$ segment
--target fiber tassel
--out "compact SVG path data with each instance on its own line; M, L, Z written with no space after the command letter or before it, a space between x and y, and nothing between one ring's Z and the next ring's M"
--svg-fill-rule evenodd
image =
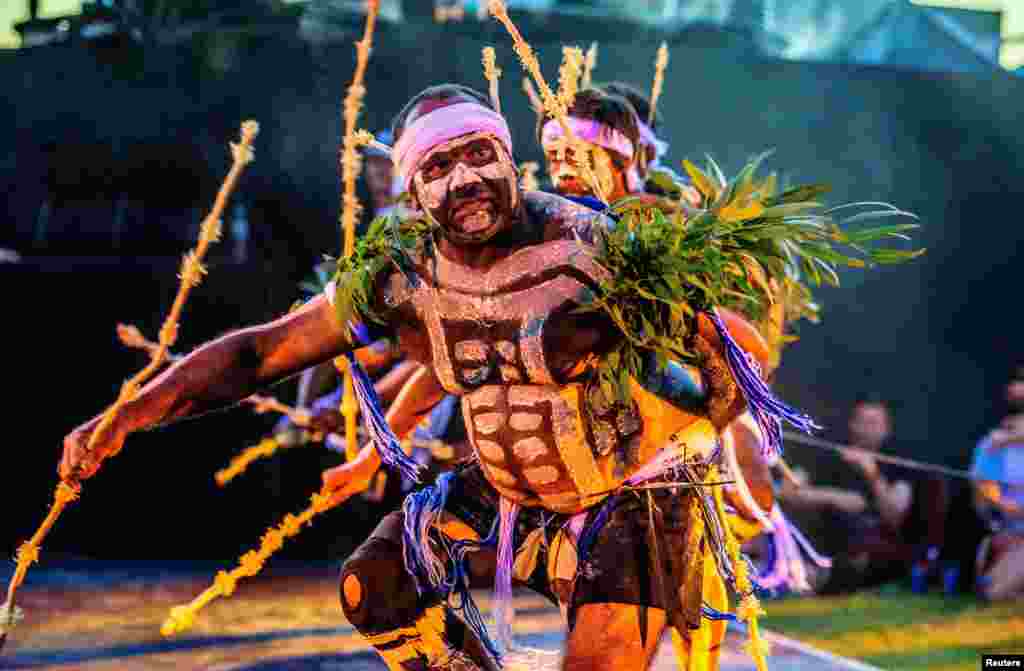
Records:
M450 471L440 476L434 485L412 493L406 499L403 507L404 519L403 541L405 566L414 579L419 594L424 594L432 591L441 592L445 582L445 563L433 553L431 546L430 532L439 518L447 499L454 476Z
M820 428L812 418L787 405L774 395L763 380L756 361L736 343L718 314L712 310L709 315L725 348L726 356L731 372L746 400L749 411L756 422L764 439L762 454L767 458L772 458L781 453L782 443L781 422L784 420L799 430L809 434Z
M771 561L766 571L761 572L757 580L759 586L765 589L775 589L786 586L796 592L805 592L810 590L803 564L796 544L784 522L776 525L771 540L772 553Z
M484 619L471 593L469 583L468 555L484 547L492 546L497 542L498 524L497 518L489 536L481 541L467 540L454 542L449 552L452 564L452 573L446 585L449 608L459 613L464 621L474 632L496 661L502 662L502 655L489 632Z
M783 524L789 529L793 537L797 543L805 552L814 564L822 568L831 568L832 563L831 559L817 552L810 542L795 525L787 519L777 505L775 506L780 521L776 524Z
M448 548L448 564L434 553L431 546L430 534L444 509L456 474L449 472L440 476L434 484L407 495L403 508L405 517L403 533L404 561L407 572L412 575L419 594L434 593L448 600L448 607L459 614L496 661L501 659L500 651L489 634L483 617L469 589L468 568L468 554L495 543L498 527L497 520L489 536L481 541L470 540L456 541Z
M706 604L701 607L702 617L714 621L728 621L733 622L737 621L737 617L732 614L720 611Z
M400 471L402 476L415 483L420 483L423 466L405 454L397 437L391 429L385 417L381 402L377 394L372 381L353 353L349 352L345 355L349 362L354 391L371 441L384 463Z
M512 604L511 583L514 554L514 540L515 524L519 509L519 505L502 496L500 503L497 567L494 596L494 613L498 643L504 653L512 651L514 647L512 637L512 621L514 617L514 610Z

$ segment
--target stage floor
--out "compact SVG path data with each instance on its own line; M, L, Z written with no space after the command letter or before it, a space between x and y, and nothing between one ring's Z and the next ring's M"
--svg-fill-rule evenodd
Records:
M0 669L47 669L99 671L157 669L202 669L212 671L384 671L385 667L344 619L337 598L336 570L328 567L307 568L289 567L241 584L233 598L217 601L201 613L193 630L170 640L160 636L159 627L171 607L188 601L206 587L215 568L80 564L30 573L30 586L22 590L19 601L25 612L25 620L14 628L0 657ZM562 620L559 612L542 599L528 593L516 594L516 638L534 647L557 648L562 641ZM769 668L775 671L861 671L871 668L836 658L775 636ZM743 634L730 632L722 659L722 671L754 671L753 663L742 652ZM655 664L656 671L676 669L675 658L666 638ZM488 595L480 594L479 602L485 613L489 605Z

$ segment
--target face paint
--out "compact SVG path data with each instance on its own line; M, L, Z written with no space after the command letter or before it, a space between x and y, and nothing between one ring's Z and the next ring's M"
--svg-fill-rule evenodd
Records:
M488 133L480 132L459 137L439 145L426 154L420 164L428 169L418 169L413 179L418 198L429 218L439 225L446 236L455 244L480 244L486 242L510 223L512 214L520 201L515 166L505 147ZM464 152L473 150L468 146L484 139L495 157L482 165L473 165ZM429 180L427 173L435 157L445 153L444 161L455 160L454 166L441 176ZM475 211L460 218L459 211L463 207L475 207ZM459 198L459 194L473 191L474 184L478 186L478 195Z
M565 142L563 138L546 144L547 149L555 152L554 160L548 154L548 172L557 191L574 195L595 195L573 160L568 159L565 155ZM608 151L602 147L587 142L581 141L587 152L585 159L589 164L604 194L613 194L616 190L616 174L620 171L616 168Z

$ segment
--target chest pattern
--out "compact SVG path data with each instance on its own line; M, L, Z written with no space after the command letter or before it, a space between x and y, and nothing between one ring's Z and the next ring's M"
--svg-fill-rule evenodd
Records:
M437 270L413 289L402 277L393 280L390 302L404 302L429 337L430 354L438 379L450 393L461 395L468 434L485 468L488 478L503 494L522 503L538 500L555 511L575 511L591 496L608 486L597 459L634 444L641 425L636 413L613 408L580 384L563 384L552 371L544 337L554 319L564 329L569 313L604 276L604 271L577 240L556 240L520 250L485 272L470 271L438 257ZM421 269L422 278L430 269Z
M556 240L524 248L500 261L486 271L473 270L453 263L438 254L436 266L430 261L420 268L421 283L412 288L402 275L393 276L386 299L394 305L408 303L428 336L432 362L439 380L448 392L461 395L486 384L557 385L543 338L552 318L569 319L568 311L579 305L604 276L604 271L577 240Z

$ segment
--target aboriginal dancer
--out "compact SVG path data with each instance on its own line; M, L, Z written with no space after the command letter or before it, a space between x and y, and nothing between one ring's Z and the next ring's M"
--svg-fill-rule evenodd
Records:
M351 353L362 344L391 336L408 357L425 365L415 375L459 398L474 459L408 496L402 510L391 513L343 567L340 591L344 613L393 669L496 669L513 648L509 607L512 581L530 586L563 606L568 624L565 666L574 669L641 669L647 667L663 630L671 626L688 642L700 629L704 608L704 579L709 560L742 597L738 614L756 629L757 604L742 560L725 525L717 464L720 433L749 408L770 451L779 448L781 420L807 431L813 422L774 398L761 378L771 355L762 335L731 306L737 301L766 310L771 300L748 266L781 283L789 271L787 243L823 264L840 257L833 228L811 229L786 217L806 191L770 195L745 172L731 185L702 178L704 210L690 215L691 230L649 209L609 210L618 221L555 195L520 190L506 122L486 97L462 85L440 85L415 95L393 122L393 159L421 216L378 218L339 268L324 294L274 322L236 331L197 349L159 376L126 405L103 440L86 450L96 419L67 436L61 474L89 478L130 433L229 404L296 372L343 354L349 357L371 446L353 462L375 471L381 461L417 481L423 469L403 451L383 415L372 384ZM485 547L494 547L497 640L492 640L469 593L468 558ZM619 185L601 168L597 193ZM579 156L584 152L569 126L565 144ZM771 229L768 239L753 235L756 225Z

